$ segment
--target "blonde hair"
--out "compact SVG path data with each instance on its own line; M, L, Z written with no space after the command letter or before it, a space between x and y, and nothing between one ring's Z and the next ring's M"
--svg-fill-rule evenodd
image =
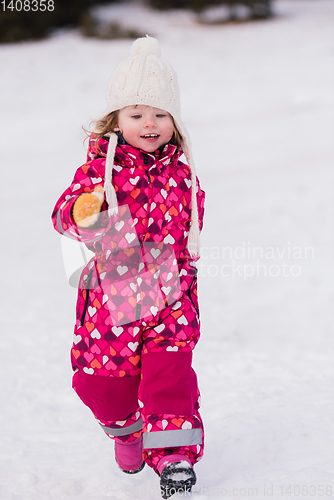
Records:
M92 122L94 125L94 131L89 131L83 128L87 135L86 139L91 138L95 139L95 145L101 154L106 155L102 153L98 145L99 140L104 136L109 133L114 132L117 127L118 129L118 110L116 110L103 117ZM170 115L172 119L173 123L173 135L170 142L175 143L180 149L182 142L182 136L179 131L175 123L174 118Z

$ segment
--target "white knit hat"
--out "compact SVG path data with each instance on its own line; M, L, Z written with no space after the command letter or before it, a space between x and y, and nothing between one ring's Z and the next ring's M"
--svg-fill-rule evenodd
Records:
M182 137L182 142L181 146L191 170L192 208L190 232L188 238L188 249L192 257L199 255L199 223L198 219L196 174L190 146L190 142L186 129L180 119L179 89L176 76L170 65L161 59L159 42L154 38L148 36L137 39L132 45L130 57L118 64L109 82L106 96L107 102L106 114L133 105L146 105L165 110L172 115L176 126ZM118 137L115 133L111 133L106 161L105 180L105 186L106 200L109 206L109 216L118 212L116 192L112 184L112 173L115 150L117 145Z

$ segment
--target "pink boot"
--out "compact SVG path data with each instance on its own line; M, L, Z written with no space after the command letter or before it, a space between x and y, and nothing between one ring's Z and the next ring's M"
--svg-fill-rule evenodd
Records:
M140 472L144 468L145 464L142 457L142 444L143 440L141 436L133 441L127 442L115 441L115 457L116 461L123 472L130 474L134 474Z

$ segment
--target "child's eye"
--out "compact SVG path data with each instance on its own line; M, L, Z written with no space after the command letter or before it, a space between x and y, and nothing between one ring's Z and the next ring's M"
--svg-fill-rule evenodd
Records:
M163 114L157 114L156 116L159 118L163 118L167 115Z
M139 114L135 115L132 115L132 118L137 119L141 118L141 115Z

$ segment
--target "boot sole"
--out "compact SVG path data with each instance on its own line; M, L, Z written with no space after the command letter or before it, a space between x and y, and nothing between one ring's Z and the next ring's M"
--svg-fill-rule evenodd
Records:
M117 464L121 471L125 473L130 475L140 473L138 472L142 471L145 466L145 461L143 461L142 465L137 469L133 471L130 471L122 469L118 463L116 458L115 456L115 460Z
M162 471L160 478L160 488L162 499L166 500L176 493L181 493L183 492L190 493L193 485L195 485L197 480L196 475L193 469L186 468L182 469L178 468L177 470L178 472L187 474L189 477L183 480L174 480L168 477L171 473L171 470L166 471L167 467Z

